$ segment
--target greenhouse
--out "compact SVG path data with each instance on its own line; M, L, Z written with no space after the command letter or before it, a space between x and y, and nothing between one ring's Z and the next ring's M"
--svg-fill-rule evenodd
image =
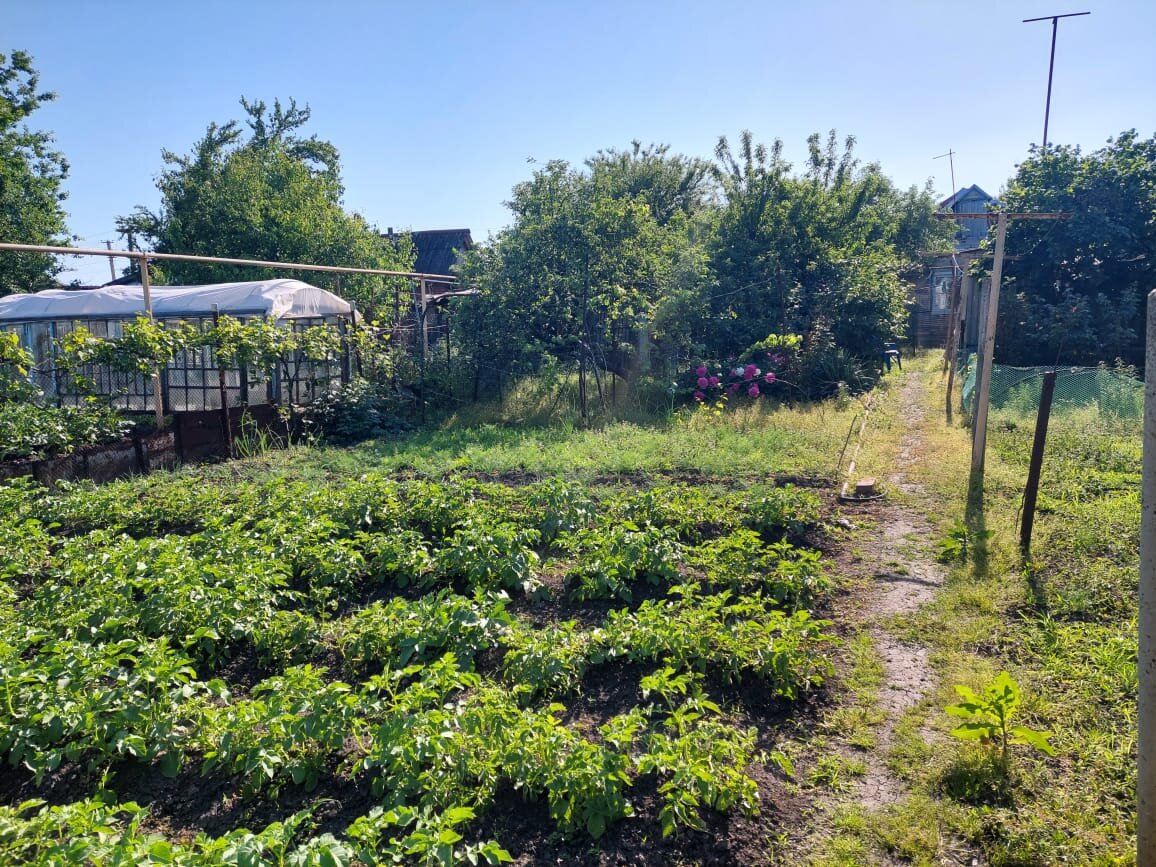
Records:
M117 371L99 364L81 371L90 388L80 390L56 363L58 341L81 326L98 338L120 338L125 325L146 314L144 288L139 285L117 285L90 289L54 289L0 298L0 330L16 332L34 360L33 380L48 400L64 405L82 404L90 396L102 397L121 410L141 412L155 410L153 379L149 376ZM262 403L306 403L349 378L349 360L347 348L337 357L317 361L293 352L266 371L226 367L223 386L212 347L199 346L181 350L159 373L163 411L170 412L220 409L223 395L228 406ZM183 322L203 330L212 326L216 316L228 316L244 322L261 318L297 332L318 325L330 325L343 334L355 319L354 307L340 297L297 279L272 280L193 286L157 286L150 289L151 310L157 322Z

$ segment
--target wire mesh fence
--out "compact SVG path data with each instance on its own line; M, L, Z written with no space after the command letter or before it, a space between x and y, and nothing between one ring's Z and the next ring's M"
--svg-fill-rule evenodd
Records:
M1056 377L1052 409L1053 423L1087 424L1098 422L1123 430L1133 429L1138 436L1142 425L1144 401L1144 386L1135 369L1127 366L1067 367L1042 366L1026 367L993 364L990 385L988 431L1011 425L1034 424L1038 414L1044 375L1054 370ZM970 417L974 406L977 375L976 355L969 355L959 375L961 404Z

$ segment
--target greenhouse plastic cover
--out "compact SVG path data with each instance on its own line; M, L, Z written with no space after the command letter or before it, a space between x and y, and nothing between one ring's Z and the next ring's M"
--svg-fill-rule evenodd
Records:
M352 309L350 304L332 293L298 280L275 280L191 286L158 286L149 288L155 318L179 318L211 315L215 304L220 314L233 315L264 316L271 319L288 319L339 316L349 316ZM78 290L51 289L29 294L16 294L0 298L0 321L111 319L131 319L144 312L143 288L138 284Z

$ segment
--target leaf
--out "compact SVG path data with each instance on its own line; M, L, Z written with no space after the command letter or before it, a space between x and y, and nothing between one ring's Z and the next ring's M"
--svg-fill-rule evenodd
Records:
M959 696L964 699L963 705L977 706L983 702L978 695L968 687L960 684L955 684L954 689Z
M989 723L984 723L973 722L969 723L964 723L951 731L951 735L958 738L968 740L980 740L982 741L994 739L998 734L998 729L993 725Z
M459 806L460 807L452 807L446 810L443 815L443 819L451 826L455 826L474 819L476 814L472 808Z
M1016 726L1009 729L1010 743L1016 744L1021 743L1029 745L1050 756L1055 756L1055 749L1049 742L1049 738L1055 735L1051 732L1041 731L1021 726Z

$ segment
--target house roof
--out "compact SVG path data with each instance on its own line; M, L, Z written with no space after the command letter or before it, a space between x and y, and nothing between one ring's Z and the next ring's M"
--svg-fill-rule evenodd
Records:
M977 185L970 185L972 186L962 188L952 195L940 202L939 207L944 210L949 210L954 209L956 204L967 199L980 199L984 201L994 201L994 197L987 193Z
M453 274L459 261L459 255L473 248L474 245L469 228L414 231L410 233L416 249L416 258L413 271L424 274Z
M332 293L298 280L284 279L194 286L155 286L149 290L154 315L160 319L211 315L215 304L220 313L232 315L262 315L274 320L349 315L352 308L350 304ZM0 321L108 319L129 319L144 313L143 288L139 285L111 285L94 289L76 290L49 289L34 293L10 295L0 299Z

